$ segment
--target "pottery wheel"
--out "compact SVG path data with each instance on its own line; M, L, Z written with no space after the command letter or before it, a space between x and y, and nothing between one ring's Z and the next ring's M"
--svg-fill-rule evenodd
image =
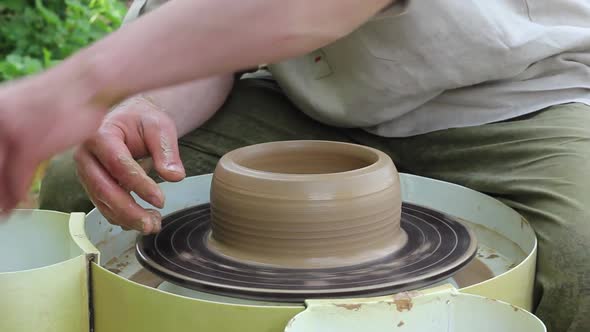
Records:
M379 260L345 267L317 269L300 269L280 268L244 263L224 257L210 250L206 244L210 231L209 203L172 213L163 219L161 233L141 237L137 242L136 255L140 263L146 268L164 279L188 288L221 295L257 300L284 302L302 302L307 299L320 298L333 298L383 295L420 288L447 278L465 266L476 254L476 241L472 232L456 219L424 207L404 203L402 207L401 226L408 236L408 241L401 249Z

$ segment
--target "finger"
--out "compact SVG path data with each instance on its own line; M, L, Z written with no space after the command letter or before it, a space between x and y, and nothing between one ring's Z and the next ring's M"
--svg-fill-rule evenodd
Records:
M120 226L124 231L130 231L134 229L125 225L119 225L116 221L122 219L117 217L116 212L114 211L108 206L102 202L98 201L95 201L91 199L96 207L101 213L106 220L111 224ZM151 232L146 232L143 234L158 233L161 229L161 222L153 220L161 220L161 216L158 211L149 209L148 208L147 212L154 215L152 216L153 226Z
M96 157L109 174L123 187L129 191L135 192L142 199L156 207L163 208L164 204L164 196L161 189L152 178L150 178L140 164L134 160L128 148L120 138L104 134L90 141L86 144L90 150Z
M161 231L161 223L162 217L159 211L151 209L147 209L149 210L145 210L152 216L152 220L154 221L153 225L153 229L150 231L153 233L157 233Z
M137 160L137 162L146 173L148 173L152 170L154 166L153 163L153 159L150 157L145 157L147 158L142 158Z
M142 119L141 126L143 127L144 139L147 148L153 159L154 167L158 173L164 180L174 182L182 180L186 175L180 156L177 138L177 133L176 128L173 122L167 118L146 117Z
M24 200L31 186L35 171L39 163L28 156L21 151L17 151L14 149L10 149L7 155L13 155L9 160L7 157L8 171L5 176L5 188L8 188L7 194L4 199L4 203L2 207L3 212L9 212L17 207L20 202Z
M108 217L111 223L127 227L148 234L160 228L161 217L142 208L135 202L130 194L121 188L102 166L95 157L90 154L87 150L81 149L76 153L77 171L83 185L94 204L101 207Z

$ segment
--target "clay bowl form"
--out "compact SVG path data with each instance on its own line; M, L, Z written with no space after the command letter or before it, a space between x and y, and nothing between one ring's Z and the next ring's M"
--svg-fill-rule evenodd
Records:
M400 227L401 205L398 173L391 159L383 152L367 147L345 143L318 141L289 141L260 144L232 151L221 158L215 171L211 193L211 214L212 230L209 244L213 250L240 261L286 268L325 268L354 265L378 259L390 254L402 247L408 238Z

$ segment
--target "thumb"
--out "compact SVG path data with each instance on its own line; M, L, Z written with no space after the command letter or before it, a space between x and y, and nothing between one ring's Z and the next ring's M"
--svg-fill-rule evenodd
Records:
M186 174L180 157L177 139L177 133L175 125L172 120L162 114L162 116L157 117L150 117L143 119L141 124L143 128L145 144L153 160L153 165L158 174L166 181L175 182L180 181L185 178Z

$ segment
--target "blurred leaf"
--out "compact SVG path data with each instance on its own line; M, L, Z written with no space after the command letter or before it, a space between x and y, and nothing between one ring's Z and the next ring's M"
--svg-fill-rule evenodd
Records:
M32 74L54 65L75 52L118 28L121 23L126 11L124 1L114 0L0 0L0 81L13 79L22 76Z
M17 11L21 10L27 5L25 1L19 0L3 0L0 4L0 11L6 10L10 10Z
M37 10L38 10L41 15L48 23L57 25L61 23L59 16L52 11L44 7L42 1L40 0L36 0L35 2Z

